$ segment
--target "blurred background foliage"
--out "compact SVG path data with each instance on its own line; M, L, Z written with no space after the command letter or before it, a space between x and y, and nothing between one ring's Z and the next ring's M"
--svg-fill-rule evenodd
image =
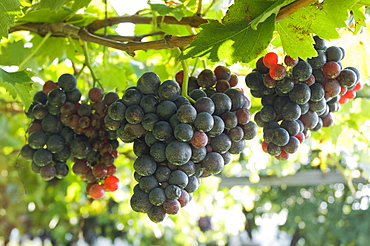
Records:
M282 235L286 235L291 245L367 245L370 240L369 207L370 185L366 183L370 174L369 142L370 138L369 100L370 90L368 85L369 29L364 27L355 37L347 30L341 30L341 38L329 43L344 47L348 53L342 65L360 68L364 89L335 115L335 125L315 132L288 161L278 161L263 153L261 148L262 132L254 139L247 142L246 150L228 165L220 175L203 179L191 202L175 216L169 216L162 224L155 224L144 215L132 211L129 202L135 182L133 178L133 162L135 158L131 144L121 144L119 148L120 155L116 161L117 174L122 182L118 191L112 193L99 200L87 199L84 182L72 172L63 180L53 180L46 182L32 172L30 163L19 156L20 148L26 143L26 131L30 122L23 112L24 106L19 97L15 98L7 92L4 86L0 87L0 245L8 243L12 232L16 229L23 241L37 237L56 245L75 245L83 240L92 246L100 236L127 245L231 245L236 236L241 246L258 240L265 221L278 225ZM106 91L116 91L121 96L125 89L135 84L139 76L146 71L156 72L162 80L173 79L176 72L182 68L176 58L178 50L174 49L139 51L132 57L121 51L86 42L89 57L85 56L80 42L69 37L51 37L46 40L38 35L27 31L12 32L7 38L1 38L0 66L11 73L25 67L33 80L30 91L31 95L40 89L44 81L55 80L64 72L78 75L78 88L86 95L88 90L95 85L94 75ZM133 3L114 1L83 1L87 7L74 9L76 1L57 1L63 3L57 13L42 7L41 2L21 0L22 12L16 22L52 22L66 21L77 26L85 26L94 20L112 16L133 14L140 9L140 14L149 16L167 14L178 18L194 15L197 10L197 1L162 2L158 5L147 5L145 1L138 1L136 10L128 7ZM320 170L324 173L340 172L346 182L331 184L318 184L314 186L257 185L260 177L271 176L281 177L312 169ZM195 30L189 26L158 23L138 25L122 24L100 30L106 33L126 35L132 33L137 35L160 31L170 34L184 36L194 34ZM226 1L203 1L205 17L221 20L230 4ZM237 63L230 66L231 70L240 76L240 85L249 94L248 90L243 84L244 76L253 69L254 62L247 64ZM206 67L211 69L224 62L215 63L197 59L188 59L187 63L195 74ZM223 177L241 177L250 181L252 186L239 185L227 187L220 185ZM284 55L278 35L267 49ZM256 112L261 106L259 100L253 98L251 112ZM352 183L353 178L364 178L362 183ZM86 59L90 59L91 67L86 67ZM274 245L280 245L277 237ZM44 39L40 49L36 50Z

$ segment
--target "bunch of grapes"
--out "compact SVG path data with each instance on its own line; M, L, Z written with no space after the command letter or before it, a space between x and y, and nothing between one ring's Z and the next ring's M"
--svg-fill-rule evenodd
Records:
M92 88L89 93L90 104L81 102L81 92L76 86L76 78L70 74L63 74L58 78L58 82L48 81L44 84L42 91L38 91L34 96L32 104L26 113L29 118L33 120L27 131L28 135L27 144L22 147L21 154L25 159L32 161L32 169L35 173L39 173L43 179L48 180L65 177L69 171L67 160L73 158L74 164L72 169L75 173L88 181L87 191L90 196L95 199L102 197L106 191L115 191L118 187L119 179L112 175L117 171L114 162L118 154L117 150L118 144L116 132L107 118L107 109L109 105L118 99L118 95L112 92L105 95L100 88Z
M280 160L285 160L289 158L289 154L295 153L303 141L310 136L310 131L317 131L323 127L330 127L334 122L332 114L340 109L340 105L355 97L355 91L361 90L360 73L355 67L342 68L341 61L345 56L344 48L333 46L326 48L324 39L314 36L315 43L314 47L319 55L305 61L299 58L293 59L289 56L285 56L284 60L285 66L278 63L278 55L272 52L268 53L257 61L256 69L245 77L245 81L253 96L261 99L262 109L256 113L254 118L258 126L263 127L263 140L262 147L264 151Z
M138 183L135 187L130 202L132 209L137 212L147 213L149 218L155 222L162 222L167 214L175 214L191 200L192 194L200 186L201 178L220 173L225 165L231 161L231 154L239 154L245 148L245 140L251 139L257 134L257 127L255 123L250 121L250 114L249 110L250 102L241 91L230 87L236 85L237 77L231 74L228 68L219 66L213 71L205 70L199 74L198 78L192 76L189 80L191 103L185 96L181 96L181 88L183 77L182 71L177 74L177 81L167 80L161 83L159 76L152 72L146 72L139 79L136 86L128 88L121 99L117 100L108 107L108 116L112 125L117 126L116 132L118 137L125 143L133 142L133 149L137 157L134 163L134 178Z

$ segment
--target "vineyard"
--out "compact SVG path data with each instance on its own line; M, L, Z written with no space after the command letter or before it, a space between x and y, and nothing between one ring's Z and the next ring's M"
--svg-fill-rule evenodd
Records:
M0 137L0 245L34 243L38 240L50 245L100 245L104 239L115 245L367 245L369 240L367 219L370 202L370 158L369 77L368 58L370 54L368 16L370 1L296 0L174 1L138 1L135 5L127 1L91 0L6 0L0 6ZM262 232L272 225L276 234Z

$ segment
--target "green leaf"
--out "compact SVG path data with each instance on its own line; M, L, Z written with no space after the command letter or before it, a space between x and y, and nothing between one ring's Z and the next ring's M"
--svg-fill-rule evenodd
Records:
M234 4L230 6L223 20L224 24L228 23L232 23L239 22L242 20L249 22L260 15L268 8L275 3L272 1L267 1L261 0L263 1L247 0L236 0Z
M348 11L357 0L352 0L348 1L344 0L339 1L333 0L326 0L321 5L313 4L309 5L297 11L288 17L282 20L276 25L281 39L283 48L287 54L293 57L300 57L303 59L318 55L317 54L312 45L314 42L311 36L314 33L325 39L334 39L340 37L335 28L346 27L345 21L348 17Z
M216 21L210 21L209 23L202 25L202 31L198 34L198 38L191 43L189 47L185 49L184 53L178 59L185 59L191 57L206 57L212 61L224 60L228 63L244 62L248 62L262 53L267 47L272 37L275 21L275 16L271 16L264 22L258 25L257 31L253 29L244 20L238 23L222 24Z
M70 1L71 0L41 0L40 4L40 8L46 8L51 10L57 12L61 9L64 4Z
M12 95L13 99L16 99L18 95L20 99L21 99L27 109L31 104L32 102L32 96L30 93L32 89L32 82L29 74L25 70L16 72L9 73L4 70L0 68L0 85L5 87L7 91Z
M172 12L172 8L166 5L162 4L150 4L152 11L158 12L158 14L162 15L166 15Z
M30 53L31 49L27 48L24 47L24 42L23 40L19 40L19 41L8 43L1 47L0 62L1 65L10 66L15 65L19 65Z
M365 13L365 7L361 5L356 5L352 8L353 14L355 28L354 26L354 34L357 34L361 29L361 27L365 27L366 25L366 21L365 23L366 18Z
M72 6L72 10L75 11L79 10L80 9L89 5L91 1L92 0L75 0Z
M290 22L279 21L276 25L276 30L278 31L281 41L282 46L287 55L295 58L300 57L303 59L310 57L317 56L317 53L313 46L314 41L310 33L306 28L302 22L296 21L291 20Z
M23 22L40 22L51 23L60 22L64 20L68 16L74 12L70 9L64 8L57 12L58 13L52 12L48 9L44 8L45 9L39 9L36 11L30 12L18 20L18 21Z
M18 0L4 0L6 1L1 1L0 6L0 39L3 37L7 37L8 35L8 31L10 26L14 24L14 19L19 13L20 15L20 6L21 6Z

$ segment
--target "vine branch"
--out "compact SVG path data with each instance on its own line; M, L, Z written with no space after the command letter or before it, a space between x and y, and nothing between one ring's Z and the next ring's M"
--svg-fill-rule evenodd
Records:
M164 38L157 40L144 42L142 39L149 36L159 35L163 35L163 32L155 32L144 35L128 36L95 34L96 30L121 23L148 24L152 23L154 17L148 17L137 15L130 16L110 17L105 19L97 20L85 27L79 27L62 22L56 23L27 23L14 26L8 32L23 31L30 31L44 37L49 34L52 37L69 37L75 39L79 39L83 41L96 43L104 46L122 50L133 56L135 55L135 51L140 50L177 48L182 48L188 45L198 37L196 35L180 36L165 35ZM205 19L198 15L188 17L184 17L180 20L178 20L172 16L159 16L155 17L155 21L160 24L160 23L180 25L187 25L193 27L197 27L208 22L208 19ZM290 4L281 8L276 18L277 22L287 17L291 14L303 7L318 0L298 0Z

